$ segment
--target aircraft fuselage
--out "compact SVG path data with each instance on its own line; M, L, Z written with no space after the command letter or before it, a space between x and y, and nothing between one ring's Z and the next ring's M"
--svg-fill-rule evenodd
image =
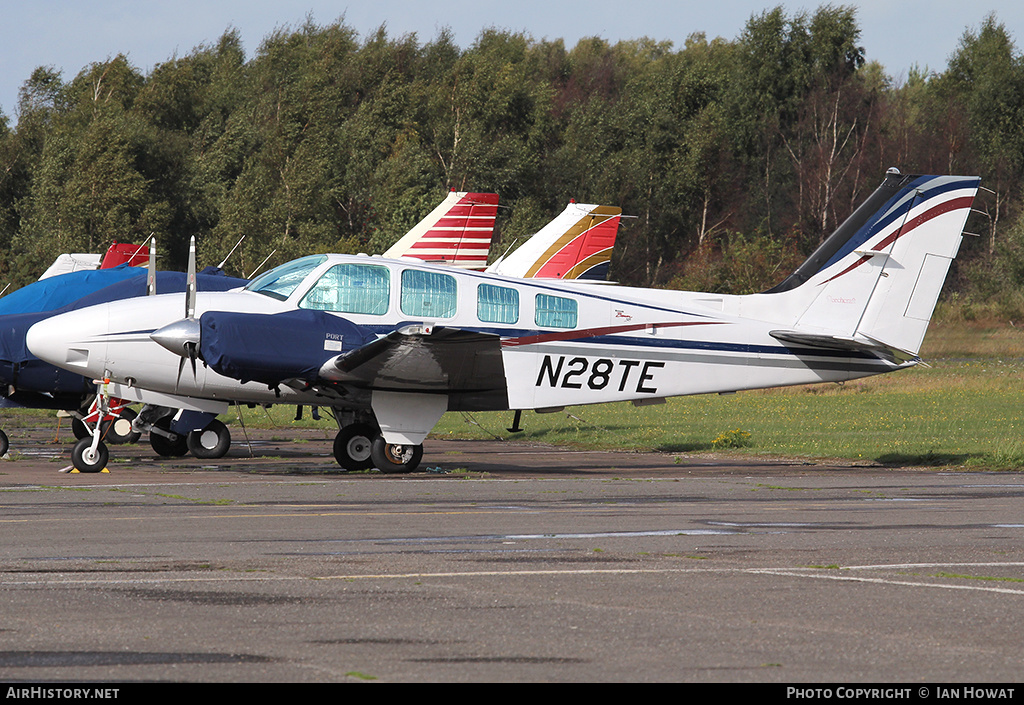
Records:
M532 409L625 400L641 401L673 396L848 379L891 370L898 366L869 355L786 346L768 334L786 321L751 320L725 312L730 297L718 297L711 306L687 293L556 282L538 282L456 270L407 259L389 260L377 257L330 255L311 268L283 299L256 291L198 292L194 317L200 319L207 310L271 314L306 309L325 311L380 336L412 324L480 332L499 337L503 379L491 381L507 393L461 404L453 393L448 408ZM44 321L32 328L27 344L42 358L85 376L175 396L253 403L325 403L323 385L303 389L301 384L270 385L255 381L244 382L217 373L199 361L194 372L188 362L152 341L151 333L183 317L183 294L168 294L107 303ZM401 376L391 385L383 374L376 383L351 380L353 389L408 389ZM333 287L323 284L339 266L348 268L345 281ZM327 359L341 349L325 338L322 349L309 352ZM376 281L359 280L360 268L369 268ZM365 405L365 395L352 394L349 403Z

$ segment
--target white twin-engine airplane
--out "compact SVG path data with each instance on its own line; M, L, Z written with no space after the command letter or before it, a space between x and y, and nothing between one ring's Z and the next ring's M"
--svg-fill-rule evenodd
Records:
M977 177L903 175L891 169L881 186L791 275L771 291L750 295L722 295L581 284L558 280L518 279L401 259L338 255L311 255L278 267L238 291L188 293L183 320L181 295L172 294L110 303L49 318L31 327L26 343L35 355L56 365L108 382L110 395L211 412L225 411L229 402L311 404L334 407L339 426L334 455L345 469L376 467L385 472L409 472L419 464L424 438L446 410L545 410L571 405L628 400L641 404L675 396L844 380L892 371L917 363L920 346L979 184ZM80 451L82 465L101 469L107 458L98 438Z

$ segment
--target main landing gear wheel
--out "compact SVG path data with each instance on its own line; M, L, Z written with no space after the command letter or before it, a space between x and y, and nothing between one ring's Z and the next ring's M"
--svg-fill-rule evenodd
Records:
M371 455L373 440L378 434L369 424L361 423L355 423L341 429L336 436L333 447L334 456L341 467L350 471L357 471L371 469L374 465Z
M217 419L213 419L205 429L191 431L187 436L187 448L196 458L205 459L217 459L223 457L230 448L231 440L230 433L227 427Z
M149 437L151 446L157 454L166 457L180 457L186 455L189 449L186 436L171 432L174 438L168 438L156 432L151 432ZM154 422L155 427L169 432L171 420L169 416Z
M83 438L76 443L72 450L72 463L79 472L86 473L97 473L102 471L106 466L109 459L109 452L104 443L100 442L95 450L92 449L93 438Z
M9 449L9 439L7 435L4 431L0 430L0 456L6 455Z
M384 473L408 473L413 471L418 465L422 457L423 451L422 445L399 444L388 444L382 436L377 436L373 442L371 449L371 457L374 466Z
M132 423L137 415L133 409L127 408L123 408L118 417L103 422L101 436L109 443L118 445L123 444L136 443L141 437L141 433L137 432L132 429Z

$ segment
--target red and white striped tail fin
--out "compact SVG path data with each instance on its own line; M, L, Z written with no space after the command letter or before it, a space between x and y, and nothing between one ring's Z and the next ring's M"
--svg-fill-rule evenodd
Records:
M429 262L445 263L468 269L482 269L486 267L497 211L498 195L493 193L472 193L452 191L445 200L382 255L389 258L412 257Z

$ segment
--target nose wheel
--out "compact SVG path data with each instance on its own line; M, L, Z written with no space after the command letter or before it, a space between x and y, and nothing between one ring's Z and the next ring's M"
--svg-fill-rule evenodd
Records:
M101 440L103 430L101 420L107 416L110 410L110 398L107 392L107 385L109 378L106 374L103 380L97 380L97 395L95 403L97 412L97 421L89 434L78 440L72 450L72 464L81 473L94 473L101 472L106 466L109 459L109 452L106 446Z
M105 444L99 441L93 448L94 437L86 437L78 441L72 449L72 465L81 473L97 473L102 471L106 466L109 459L109 453Z

